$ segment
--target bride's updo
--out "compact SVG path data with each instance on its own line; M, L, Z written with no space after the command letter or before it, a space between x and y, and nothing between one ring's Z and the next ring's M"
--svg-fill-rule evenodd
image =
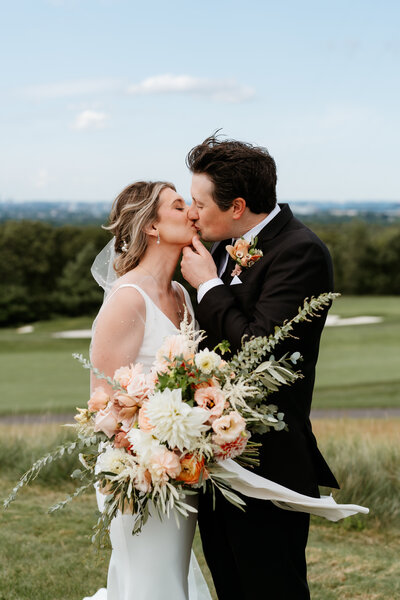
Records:
M168 182L149 182L139 181L128 186L118 195L113 204L109 218L110 225L104 228L111 231L115 237L115 249L117 256L114 264L114 268L118 276L121 276L137 266L147 247L147 236L143 231L149 226L156 222L160 194L163 189L170 188L176 192L175 186Z

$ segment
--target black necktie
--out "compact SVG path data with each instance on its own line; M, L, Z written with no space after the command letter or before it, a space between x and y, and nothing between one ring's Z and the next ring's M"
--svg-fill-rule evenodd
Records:
M234 259L233 259L230 255L224 272L221 277L222 281L226 284L230 284L230 283L232 279L232 270L234 269L235 263Z
M220 242L213 255L212 255L218 271L222 265L226 257L226 245L231 245L232 241L232 238L230 238Z

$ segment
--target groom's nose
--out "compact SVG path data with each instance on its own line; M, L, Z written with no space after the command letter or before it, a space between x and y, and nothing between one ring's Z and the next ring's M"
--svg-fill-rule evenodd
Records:
M196 221L198 218L198 212L195 206L193 204L189 206L188 214L188 218L193 221Z

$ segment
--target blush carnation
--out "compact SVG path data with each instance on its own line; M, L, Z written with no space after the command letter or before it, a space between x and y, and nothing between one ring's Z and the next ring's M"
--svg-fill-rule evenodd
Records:
M249 437L250 437L248 433L243 431L234 441L227 443L219 445L213 445L214 455L217 460L232 459L242 454L246 447Z

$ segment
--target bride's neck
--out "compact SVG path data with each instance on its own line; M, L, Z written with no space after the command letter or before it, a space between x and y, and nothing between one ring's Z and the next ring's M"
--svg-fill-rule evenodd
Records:
M174 247L162 247L158 245L152 245L154 246L148 247L137 268L141 268L155 279L160 289L168 292L182 249Z

